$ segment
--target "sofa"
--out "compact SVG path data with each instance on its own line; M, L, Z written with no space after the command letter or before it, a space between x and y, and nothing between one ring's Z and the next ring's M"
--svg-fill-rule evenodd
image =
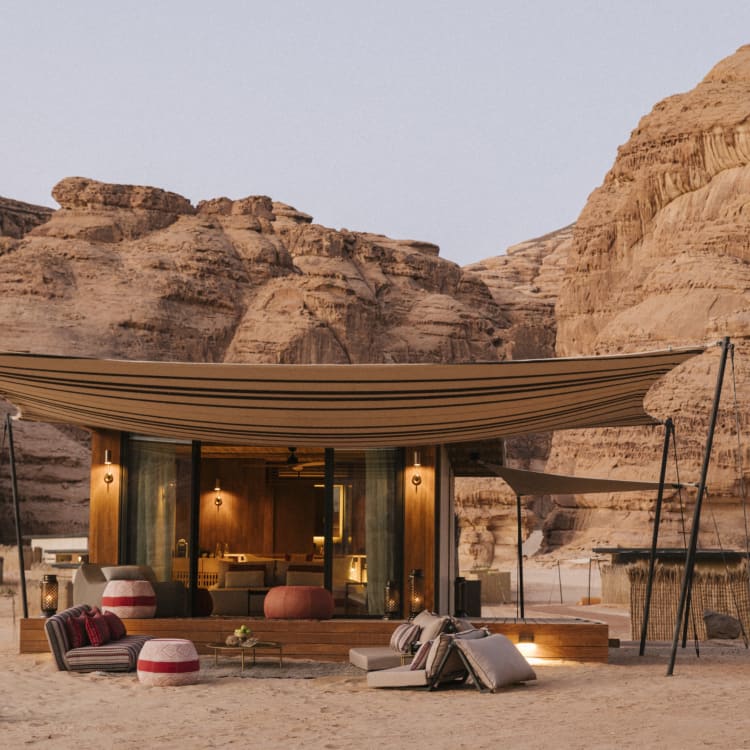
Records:
M214 586L208 590L213 603L212 615L244 616L262 615L265 595L270 589L265 585L266 577L266 571L262 565L255 569L229 570L224 574L223 585Z
M44 624L44 630L52 655L59 670L64 671L84 672L99 671L121 672L134 671L137 666L138 657L143 646L151 637L147 635L128 635L123 624L119 637L113 638L109 632L102 645L92 645L88 639L82 642L86 645L74 646L71 641L74 636L71 620L82 617L86 618L94 616L95 610L87 605L70 607L48 618Z
M158 618L169 617L184 617L187 613L187 589L181 581L158 581L151 567L146 565L131 565L103 566L93 563L82 563L76 570L73 576L73 604L100 608L102 601L102 595L109 580L138 579L149 581L153 587L156 598L156 611L154 617Z

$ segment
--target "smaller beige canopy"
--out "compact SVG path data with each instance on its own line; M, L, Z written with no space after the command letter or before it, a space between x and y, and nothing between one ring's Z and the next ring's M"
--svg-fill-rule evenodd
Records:
M515 469L490 463L482 462L492 473L501 478L512 488L516 495L524 496L531 495L603 493L611 492L658 491L660 484L656 482L635 481L569 476ZM678 489L683 485L672 483L665 483L665 488Z

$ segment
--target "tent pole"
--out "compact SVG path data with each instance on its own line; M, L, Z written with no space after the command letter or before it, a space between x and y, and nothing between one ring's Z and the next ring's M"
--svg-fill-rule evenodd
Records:
M8 412L6 416L6 424L9 443L9 460L13 501L16 538L16 542L18 551L19 569L19 582L21 590L23 611L24 618L28 618L28 605L21 529L15 457L11 416Z
M521 619L525 619L524 598L523 568L522 533L521 510L521 496L517 494L516 497L517 523L517 543L518 565L518 595Z
M672 419L667 417L666 422L658 491L655 510L647 583L644 606L639 654L640 656L644 656L651 600L658 538L663 497L663 493L670 441L674 427Z
M324 448L324 454L325 458L324 475L324 578L324 588L333 591L333 540L332 536L333 526L334 487L335 477L335 456L333 448Z
M722 349L711 415L709 424L709 428L694 512L690 541L688 547L679 603L677 608L673 642L667 673L667 677L673 674L677 648L683 616L687 617L686 604L692 581L699 530L702 500L705 493L707 474L717 418L725 369L730 346L729 337L724 337L722 344Z

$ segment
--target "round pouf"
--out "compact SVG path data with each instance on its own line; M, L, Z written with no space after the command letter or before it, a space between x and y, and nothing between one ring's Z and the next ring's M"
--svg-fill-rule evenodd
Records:
M137 674L140 682L147 685L158 686L169 686L193 684L198 681L199 677L200 664L198 655L194 645L190 640L182 639L158 638L146 641L141 650L137 664Z
M114 612L121 618L153 618L156 611L156 598L153 587L149 581L143 580L109 580L106 585L102 597L102 610Z
M278 586L270 589L264 600L264 613L266 618L273 619L329 619L333 616L334 600L332 595L327 589L317 586Z

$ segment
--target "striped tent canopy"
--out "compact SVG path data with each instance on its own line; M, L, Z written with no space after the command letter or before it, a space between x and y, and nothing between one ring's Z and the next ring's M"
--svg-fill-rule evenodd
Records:
M18 408L20 418L212 443L346 447L375 447L454 443L562 429L652 424L656 421L644 411L643 398L656 380L687 359L703 352L702 346L637 354L464 364L399 364L299 365L126 361L0 352L0 395Z

